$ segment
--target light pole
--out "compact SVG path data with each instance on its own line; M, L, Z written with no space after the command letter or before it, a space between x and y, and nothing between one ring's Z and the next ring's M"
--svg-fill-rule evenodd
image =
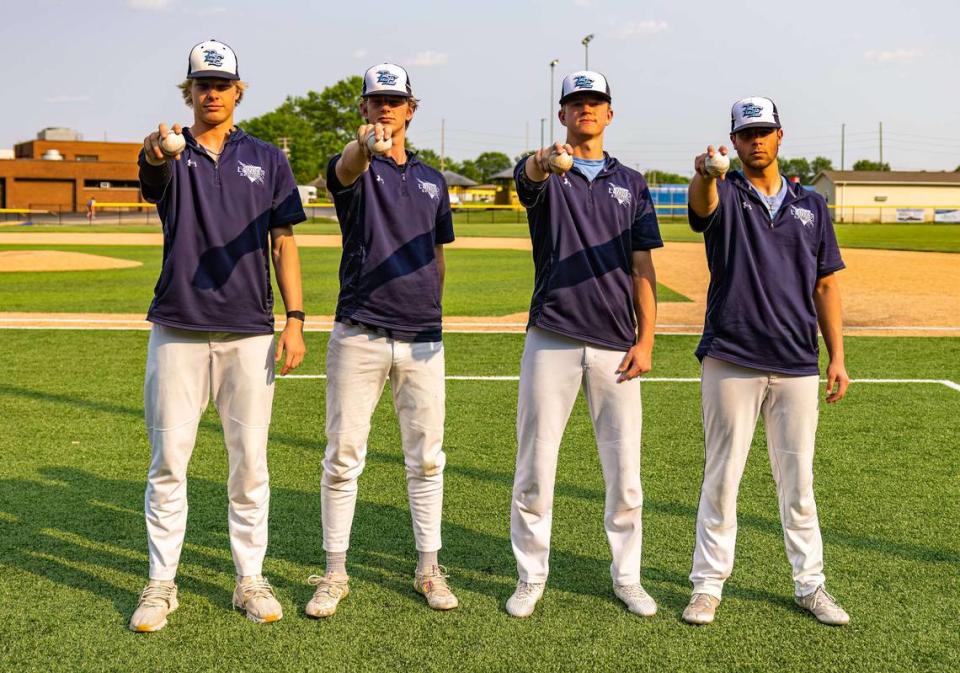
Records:
M590 42L594 38L594 34L589 34L583 38L581 42L584 47L585 64L584 68L585 70L589 69L588 60L588 46Z
M550 70L550 103L548 108L548 112L550 121L550 139L551 143L554 142L554 117L556 116L554 113L555 106L554 95L555 67L559 63L559 59L554 59L549 62Z

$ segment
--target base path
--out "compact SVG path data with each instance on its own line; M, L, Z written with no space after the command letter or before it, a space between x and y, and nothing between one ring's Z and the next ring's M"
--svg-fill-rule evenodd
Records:
M847 268L838 273L844 304L845 333L850 335L931 336L960 336L960 255L945 253L842 249ZM663 302L658 306L658 333L698 333L702 327L709 276L702 243L672 242L653 252L659 282L693 300L685 303ZM61 245L162 245L162 234L30 233L0 233L0 244ZM0 313L0 327L118 327L145 326L141 316L97 316L82 314L18 314ZM525 313L493 317L444 317L446 331L523 331L526 321ZM522 238L498 238L464 237L447 246L453 249L496 249L531 250L530 240ZM297 235L300 247L340 247L339 235ZM330 329L332 316L310 318L308 326L314 329Z

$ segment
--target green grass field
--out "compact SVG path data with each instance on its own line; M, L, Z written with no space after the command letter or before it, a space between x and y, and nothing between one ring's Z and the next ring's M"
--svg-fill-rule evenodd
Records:
M844 247L947 252L960 252L960 224L836 224L835 228L840 245ZM458 237L506 237L527 238L529 234L524 214L520 212L481 211L455 214L455 230ZM55 232L72 233L93 232L112 233L123 232L132 233L159 232L158 225L145 225L131 214L130 223L118 225L107 216L98 225L46 225L1 227L0 233L29 232ZM684 218L670 217L660 219L661 234L665 241L701 241L702 237L690 230ZM339 234L339 228L335 220L324 218L313 218L308 222L296 226L295 232L303 234Z
M144 266L123 269L71 272L42 272L6 274L0 287L0 306L4 311L137 313L146 311L160 270L162 250L159 246L42 246L46 249L73 251L140 261ZM496 316L528 310L533 280L533 264L529 252L504 250L451 250L446 253L448 271L444 299L444 312L449 315ZM302 248L301 254L306 313L314 315L328 315L334 312L338 291L338 270L340 250L331 248ZM659 301L688 301L685 297L662 285L658 289ZM39 249L40 246L0 246L0 250L17 249ZM274 285L274 291L280 311L279 291Z
M702 462L702 437L696 383L644 383L644 584L661 606L650 620L630 616L610 593L608 550L602 528L603 487L588 417L581 399L567 428L558 471L551 579L540 608L530 620L512 620L502 609L516 579L507 530L515 441L516 382L452 381L447 384L447 454L443 561L463 606L448 615L431 612L409 586L414 560L398 432L387 393L375 416L349 557L353 591L334 618L320 623L304 617L301 609L312 593L303 580L321 569L319 482L323 435L324 386L321 380L278 381L270 449L272 486L270 546L265 570L286 610L285 620L267 627L255 625L229 609L233 578L226 526L225 458L216 414L207 410L191 465L189 525L180 573L181 607L158 634L135 635L123 628L145 579L146 559L142 505L149 450L143 425L141 392L147 333L139 331L0 331L6 362L0 373L0 451L4 457L0 488L0 670L7 671L583 671L951 671L960 666L958 563L960 392L938 384L854 384L846 401L822 409L817 456L817 492L830 588L852 614L852 625L840 629L821 626L794 606L766 450L759 432L741 489L738 561L716 624L698 629L682 624ZM960 339L848 338L848 365L854 377L960 379ZM517 374L522 335L447 335L448 375ZM695 337L658 337L654 377L696 377ZM322 373L326 335L310 333L308 358L300 373Z

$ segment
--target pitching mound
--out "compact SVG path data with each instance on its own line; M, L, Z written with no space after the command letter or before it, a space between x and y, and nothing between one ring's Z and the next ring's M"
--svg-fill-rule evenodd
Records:
M128 268L142 266L141 262L91 254L72 252L37 250L18 250L16 251L0 251L0 272L49 271L73 271Z

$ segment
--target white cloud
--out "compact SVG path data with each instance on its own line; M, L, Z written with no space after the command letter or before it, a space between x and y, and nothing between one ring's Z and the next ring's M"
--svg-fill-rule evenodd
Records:
M353 58L357 59L361 59L366 57L368 53L366 49L357 49L352 54Z
M90 99L90 95L58 95L60 96L49 97L44 99L44 103L55 104L60 104L84 102L88 102Z
M165 11L171 8L176 0L127 0L127 6L131 9L142 11Z
M642 21L628 21L618 24L616 31L616 36L621 39L625 39L637 36L651 35L657 33L667 30L669 24L664 20L644 20Z
M918 49L897 49L895 50L869 50L864 53L865 60L869 62L882 63L910 63L920 58L923 54L922 50Z
M416 54L410 61L412 65L427 67L443 65L447 63L448 58L446 54L429 50Z

